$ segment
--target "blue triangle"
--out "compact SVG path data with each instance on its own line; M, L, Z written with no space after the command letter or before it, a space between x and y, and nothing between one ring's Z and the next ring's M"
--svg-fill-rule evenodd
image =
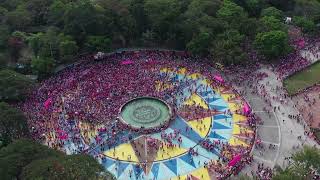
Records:
M151 171L153 173L154 177L157 177L158 175L160 163L155 163L157 164L153 164Z
M194 167L195 167L195 166L192 155L190 153L186 153L186 154L178 158L180 158L180 159Z
M204 91L200 92L199 91L200 96L205 97L211 93L207 91L202 92Z
M214 148L209 152L211 152L216 155L219 156L220 156L220 153L216 150L219 148Z
M184 136L189 138L189 139L197 144L198 142L202 140L202 137L195 131L190 129L190 127L180 116L177 116L175 120L176 121L173 121L169 127L172 129L176 129L181 130L181 134ZM188 127L189 128L188 132L185 131L186 127Z
M177 175L177 163L176 159L174 159L164 162L165 165L173 172L174 172L175 175Z
M213 125L213 129L231 129L231 128L221 124L215 121Z
M141 174L143 171L143 170L140 166L134 165L133 164L133 168L135 172L136 177L138 178Z
M223 114L219 114L214 116L214 120L224 119L228 118L232 118L231 117Z
M103 166L104 165L106 169L110 167L110 166L114 164L114 161L110 160L106 158L105 159L103 162Z
M220 99L221 98L217 98L213 97L214 98L209 98L208 101L208 103L213 103L215 101Z
M117 173L118 177L120 177L121 173L123 173L125 169L126 169L129 164L127 163L125 163L119 162Z
M212 132L209 134L210 139L211 138L220 139L226 140L226 138L216 133Z
M218 109L216 110L220 111L227 108L226 106L210 105L209 104L210 109Z

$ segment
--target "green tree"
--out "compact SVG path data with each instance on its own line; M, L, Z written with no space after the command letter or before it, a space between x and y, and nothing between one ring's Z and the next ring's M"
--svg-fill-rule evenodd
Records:
M88 36L86 41L85 45L88 50L92 52L96 52L100 51L102 52L106 52L110 51L111 43L111 39L106 36Z
M314 171L319 174L320 170L320 150L315 147L311 147L305 146L303 149L294 154L292 159L293 161L286 169L282 170L278 170L275 174L275 176L271 179L276 180L301 180L314 179L314 176L312 172Z
M78 46L81 46L84 42L88 34L89 35L98 35L102 33L105 29L105 24L103 16L103 15L100 10L99 12L97 9L90 0L83 0L78 2L70 3L69 6L64 14L64 33L70 35L81 45Z
M39 159L41 159L49 157L57 157L62 156L62 153L60 152L49 149L47 146L41 145L31 140L25 139L19 139L21 140L17 140L5 147L0 149L0 177L5 180L14 179L18 179L24 167L33 161Z
M270 32L266 32L258 33L255 39L254 45L259 52L260 53L268 58L272 58L270 59L276 58L280 56L288 54L292 49L289 45L288 37L287 33L286 33L282 31L268 31Z
M27 29L32 23L32 21L31 14L25 9L20 7L12 11L8 12L6 17L7 21L7 23L11 28L13 30L19 30L23 31Z
M33 72L38 75L39 78L41 79L46 77L52 73L54 69L54 60L51 58L45 57L41 57L37 56L39 57L34 57L31 62L31 67Z
M247 56L243 51L240 46L242 41L243 41L244 36L240 34L237 30L227 30L227 31L223 33L218 35L218 36L213 42L213 44L210 50L211 54L214 58L214 60L222 63L226 65L240 64L244 63Z
M4 53L0 53L0 70L1 70L7 66L8 59L7 61L6 57L7 58Z
M39 34L40 42L39 42L41 45L38 53L37 54L42 57L49 57L53 59L58 59L59 57L59 47L60 41L59 30L53 27L50 27L46 32L42 34L42 33Z
M211 38L212 40L210 33L206 32L201 32L201 33L194 37L187 45L187 49L193 53L194 54L203 55L207 55L209 51L209 49L208 49L211 43Z
M46 178L53 179L90 179L95 180L93 179L99 180L99 173L103 171L103 167L94 159L90 156L86 155L72 155L70 156L64 156L59 158L53 157L32 161L31 163L24 167L21 177L26 180L31 179L29 180L36 179L48 179Z
M145 3L144 7L147 13L148 18L151 23L152 30L157 34L158 39L163 41L168 39L168 38L174 34L175 30L175 26L177 22L180 13L180 9L179 2L176 0L146 0Z
M262 10L261 15L261 17L265 17L268 16L268 17L272 16L280 20L283 20L284 16L282 11L274 7L269 7L267 8Z
M73 59L77 53L79 48L76 43L75 41L69 40L63 40L65 41L61 41L59 47L60 57L63 62L72 62L73 60Z
M0 73L0 101L15 101L24 100L32 87L33 87L34 83L32 80L23 75L10 70L1 70Z
M251 16L252 18L252 16L257 17L260 15L261 11L266 5L266 1L264 0L233 0L233 2L234 2L245 9L248 13L250 17Z
M320 23L320 2L317 0L296 0L296 5L294 9L295 14L297 15L306 17L311 20L315 22L316 23Z
M268 0L267 3L268 3L272 6L276 7L276 8L281 10L284 11L292 11L294 9L296 2L296 0Z
M21 111L17 109L12 107L8 104L4 102L0 102L0 141L2 141L2 145L5 145L9 144L12 140L17 139L23 137L27 137L29 134L27 123L27 121L25 117Z
M218 10L217 15L217 17L222 19L224 21L228 22L230 29L232 29L239 30L244 20L247 19L247 14L242 7L234 3L229 0L224 0L223 3L222 7Z
M7 43L10 36L10 34L9 27L5 25L0 25L0 48L4 49L7 48L8 43L7 45Z
M48 18L48 22L53 25L57 25L59 27L63 27L64 17L64 15L68 7L64 2L60 0L55 0L49 7Z
M28 43L31 48L32 49L35 56L38 56L40 51L42 47L44 42L41 41L43 41L42 39L44 35L40 32L41 33L31 34L27 39Z
M5 8L1 6L0 7L0 23L4 23L5 22L6 16L8 12L9 11Z
M141 35L145 30L145 29L149 28L149 22L148 22L146 13L144 7L144 0L132 0L128 9L133 18L135 19L136 25L137 30L139 35Z
M111 180L115 179L110 173L104 172L105 176L99 176L103 171L103 167L95 160L91 156L85 155L73 155L69 156L65 155L61 152L48 148L48 147L26 139L20 139L12 143L5 147L0 149L0 177L5 180L16 179L47 179L51 180L62 179L93 179L91 180L106 179Z
M314 33L316 29L316 27L315 23L311 20L308 19L304 17L299 16L295 16L293 19L293 23L297 26L301 28L304 33Z
M265 16L260 19L260 21L262 26L260 27L261 29L261 31L272 31L276 30L285 31L285 27L283 23L280 20L273 16Z
M36 26L43 25L47 24L48 18L48 8L52 3L54 0L29 0L27 1L19 6L19 7L27 10L30 16L32 23L33 27Z

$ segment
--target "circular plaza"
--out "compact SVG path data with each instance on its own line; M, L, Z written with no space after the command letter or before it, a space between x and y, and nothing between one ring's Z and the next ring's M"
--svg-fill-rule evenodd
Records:
M97 59L89 57L77 64L66 68L51 78L43 82L27 101L22 106L23 111L27 114L29 126L34 138L52 148L61 150L67 154L85 153L91 155L118 179L169 179L190 178L207 179L224 178L239 173L244 166L251 161L251 152L255 137L255 119L251 112L251 107L224 79L214 67L204 66L201 62L197 62L189 55L183 52L150 50L128 51L104 55Z

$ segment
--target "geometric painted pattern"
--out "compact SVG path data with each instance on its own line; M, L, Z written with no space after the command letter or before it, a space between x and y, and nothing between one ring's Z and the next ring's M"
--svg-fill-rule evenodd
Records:
M60 122L60 124L65 124L64 131L69 132L69 137L65 142L64 151L69 154L84 152L93 156L109 171L118 179L128 180L143 179L184 179L193 177L200 179L208 179L219 172L213 173L206 166L209 162L220 161L226 168L228 163L234 155L233 153L239 152L242 147L249 147L254 135L253 131L246 125L247 117L239 113L243 107L244 101L228 87L222 85L212 86L210 80L200 74L188 72L187 68L181 68L177 70L173 70L169 68L163 68L159 73L160 75L165 74L170 77L168 81L163 82L159 81L155 85L158 91L164 91L171 88L177 89L176 94L177 116L166 129L160 132L148 134L141 134L129 131L109 132L110 127L98 126L83 123L76 120L67 122ZM49 145L57 134L51 132L50 139L46 139ZM72 127L77 125L81 127L81 132L73 132ZM192 95L186 86L193 84L194 93ZM224 150L220 144L226 144L230 145L230 150ZM79 137L81 141L73 142L72 137ZM103 139L96 140L97 135ZM209 148L208 144L215 144ZM170 135L170 139L165 137ZM63 121L62 117L59 121Z

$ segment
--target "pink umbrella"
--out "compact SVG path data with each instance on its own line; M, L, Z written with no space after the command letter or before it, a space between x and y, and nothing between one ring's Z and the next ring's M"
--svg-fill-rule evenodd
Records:
M242 154L239 154L235 156L234 157L230 162L229 160L228 166L232 166L231 167L235 165L240 161L242 156L240 155Z

